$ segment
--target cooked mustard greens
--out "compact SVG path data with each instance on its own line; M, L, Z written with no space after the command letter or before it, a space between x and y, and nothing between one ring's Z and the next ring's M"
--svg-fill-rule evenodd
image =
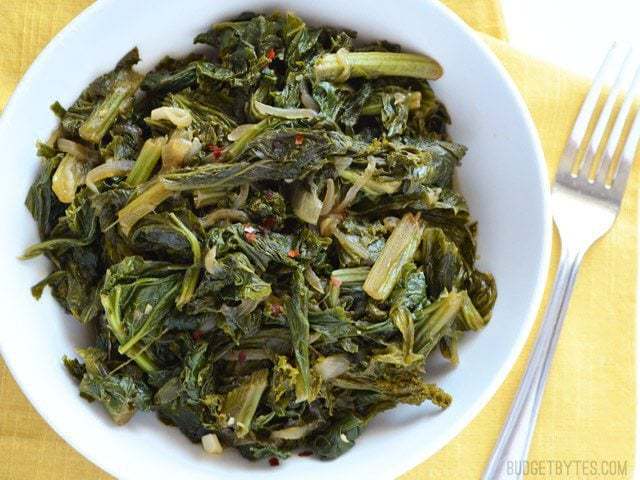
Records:
M347 452L372 417L401 403L417 405L427 401L446 409L452 397L426 380L425 359L436 349L454 364L458 362L457 343L464 331L481 329L488 321L497 295L492 275L475 270L475 225L451 178L466 148L451 142L445 130L450 117L427 83L443 74L438 62L423 55L400 53L398 46L383 42L356 47L355 32L307 25L294 14L242 15L197 36L194 42L208 46L183 59L167 58L145 76L134 71L139 52L132 50L108 73L93 81L70 108L53 105L61 124L49 142L38 145L42 168L25 201L37 224L43 241L25 251L25 259L43 254L51 260L54 271L31 290L38 299L46 285L62 306L96 335L91 345L77 350L78 359L64 358L85 399L100 402L117 424L125 424L137 410L150 410L211 452L233 445L247 458L284 457L301 448L327 460Z

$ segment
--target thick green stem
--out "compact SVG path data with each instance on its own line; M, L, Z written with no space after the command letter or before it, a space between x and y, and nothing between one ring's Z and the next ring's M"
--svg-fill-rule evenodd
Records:
M345 286L362 285L366 279L370 271L370 267L355 267L351 268L346 268L334 270L331 274L332 281L339 281L341 285Z
M349 238L349 236L345 234L336 228L333 232L333 235L338 241L343 250L352 256L365 260L369 258L369 253L367 249L362 245L356 241Z
M119 288L116 288L114 292L116 296L116 300L111 302L106 294L101 298L101 302L105 310L106 318L109 326L117 341L122 345L126 340L126 333L123 326L119 309L113 310L111 306L120 304L119 296L121 292ZM150 356L147 352L138 353L137 351L133 351L126 354L132 359L147 373L155 371L157 368Z
M161 156L163 147L166 143L166 138L162 137L148 139L144 144L137 158L135 163L126 180L130 186L137 186L145 182L149 179Z
M196 190L193 195L194 199L195 207L200 208L211 205L216 204L223 200L228 198L228 193L223 191L222 192L217 190L212 191L202 190Z
M326 54L319 57L314 66L314 71L317 81L325 80L343 82L349 79L358 77L373 78L388 76L395 76L417 78L427 80L434 80L440 78L443 73L442 66L432 58L422 55L410 53L378 52L350 52L342 50L334 54Z
M244 130L242 134L236 141L226 148L221 159L225 161L230 161L234 159L243 152L249 143L251 141L267 129L275 127L280 121L272 118L266 118Z
M159 205L168 198L173 195L172 191L167 189L162 183L156 183L141 194L119 211L117 215L119 223L124 233L128 235L134 225L142 218L153 211Z
M424 227L424 223L420 220L418 215L407 213L393 231L379 256L376 260L364 284L363 288L368 295L377 300L385 300L394 288L403 266L412 260L421 238Z
M246 436L251 430L251 424L263 393L267 386L269 378L269 370L263 369L254 372L246 381L227 393L222 406L222 412L230 419L234 420L233 427L238 438Z
M134 95L142 79L141 75L129 70L120 72L112 90L104 99L101 103L97 105L87 119L82 125L79 130L79 134L81 138L95 144L99 143L107 132L117 117L121 106L126 100Z
M176 227L185 237L189 243L193 254L193 265L187 269L184 276L180 293L176 301L177 308L181 309L185 304L189 302L194 292L197 285L202 264L202 254L200 244L198 239L191 230L182 223L175 214L171 213L170 217Z
M362 187L362 191L373 197L385 194L392 194L398 191L402 184L402 180L395 180L388 178L376 177L378 178L368 178ZM340 177L352 184L355 184L361 176L361 172L353 170L347 169L339 173Z

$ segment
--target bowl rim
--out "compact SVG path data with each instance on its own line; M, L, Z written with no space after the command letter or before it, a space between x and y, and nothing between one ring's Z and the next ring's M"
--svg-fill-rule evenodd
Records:
M500 387L513 367L522 350L535 322L547 282L551 258L552 230L552 221L550 203L550 188L546 160L533 118L521 94L508 72L487 44L480 38L478 33L469 26L453 11L437 0L425 0L478 47L484 58L498 73L507 88L507 92L517 107L525 123L529 139L533 147L542 198L541 210L544 223L540 263L536 272L537 281L521 329L506 358L491 382L477 398L470 408L454 422L439 444L422 449L416 449L406 452L402 462L394 463L384 474L398 476L424 462L446 445L466 427L488 403ZM0 353L10 373L22 392L38 413L59 436L79 453L99 468L119 478L127 478L127 470L116 460L109 460L81 442L63 420L49 414L45 400L36 398L25 379L17 375L19 368L13 359L4 354L3 340L0 336ZM59 31L41 51L20 80L0 114L0 136L9 129L15 106L33 80L37 77L56 49L60 47L75 30L118 0L101 0L88 6Z

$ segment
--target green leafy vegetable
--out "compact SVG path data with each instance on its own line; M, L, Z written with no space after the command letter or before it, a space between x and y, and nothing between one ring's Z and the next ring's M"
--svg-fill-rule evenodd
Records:
M343 82L351 78L359 77L374 78L382 76L400 76L418 78L426 80L435 80L441 77L443 72L441 67L435 60L422 55L407 53L383 52L349 52L345 50L340 50L334 54L326 54L319 57L314 66L314 72L317 80L329 80L339 82Z
M108 372L106 364L106 352L96 348L78 349L78 354L84 361L84 368L80 368L79 363L73 364L66 362L68 368L72 366L78 376L83 371L80 382L80 393L88 399L99 401L116 424L122 425L128 422L137 410L150 410L152 397L150 388L139 378L121 373L115 374Z
M142 369L149 372L156 369L152 355L141 346L151 340L162 326L162 321L175 303L180 281L180 275L175 267L155 262L145 261L139 257L129 257L122 262L111 267L106 273L101 293L101 301L104 308L107 324L119 344L118 353L127 355L136 361Z
M355 445L355 440L359 437L366 422L353 415L346 415L345 417L337 419L331 426L311 438L310 444L315 454L319 457L325 459L334 459L345 453Z
M247 459L287 458L298 448L330 460L350 451L373 417L399 404L450 406L451 396L429 381L426 358L438 351L455 365L465 357L457 342L470 330L481 330L489 320L498 294L494 277L476 268L476 226L462 195L455 190L454 173L467 150L447 136L448 114L428 83L443 74L436 60L383 42L358 47L355 32L308 25L293 13L265 15L247 13L215 25L195 38L199 51L180 59L167 57L145 75L135 72L138 50L131 50L114 68L91 83L68 109L56 102L52 107L61 124L47 144L39 143L40 171L24 201L37 226L41 241L25 249L24 259L44 255L51 261L51 272L31 289L36 299L48 288L62 307L91 332L89 345L63 361L86 400L99 402L117 425L125 424L136 412L152 411L210 454L233 446Z
M42 165L39 175L30 188L25 201L26 206L33 217L37 224L39 233L41 237L47 237L55 225L58 218L64 210L64 206L55 195L52 189L52 177L62 158L62 154L56 155L55 150L49 153L49 146L46 151L38 152L41 157Z

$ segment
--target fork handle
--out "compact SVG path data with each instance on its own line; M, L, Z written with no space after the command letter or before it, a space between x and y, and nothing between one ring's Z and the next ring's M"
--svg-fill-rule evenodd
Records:
M569 251L563 247L562 252L549 304L525 373L511 408L510 412L484 474L484 480L519 480L523 478L523 462L527 457L550 366L567 310L569 301L584 252L579 250Z

